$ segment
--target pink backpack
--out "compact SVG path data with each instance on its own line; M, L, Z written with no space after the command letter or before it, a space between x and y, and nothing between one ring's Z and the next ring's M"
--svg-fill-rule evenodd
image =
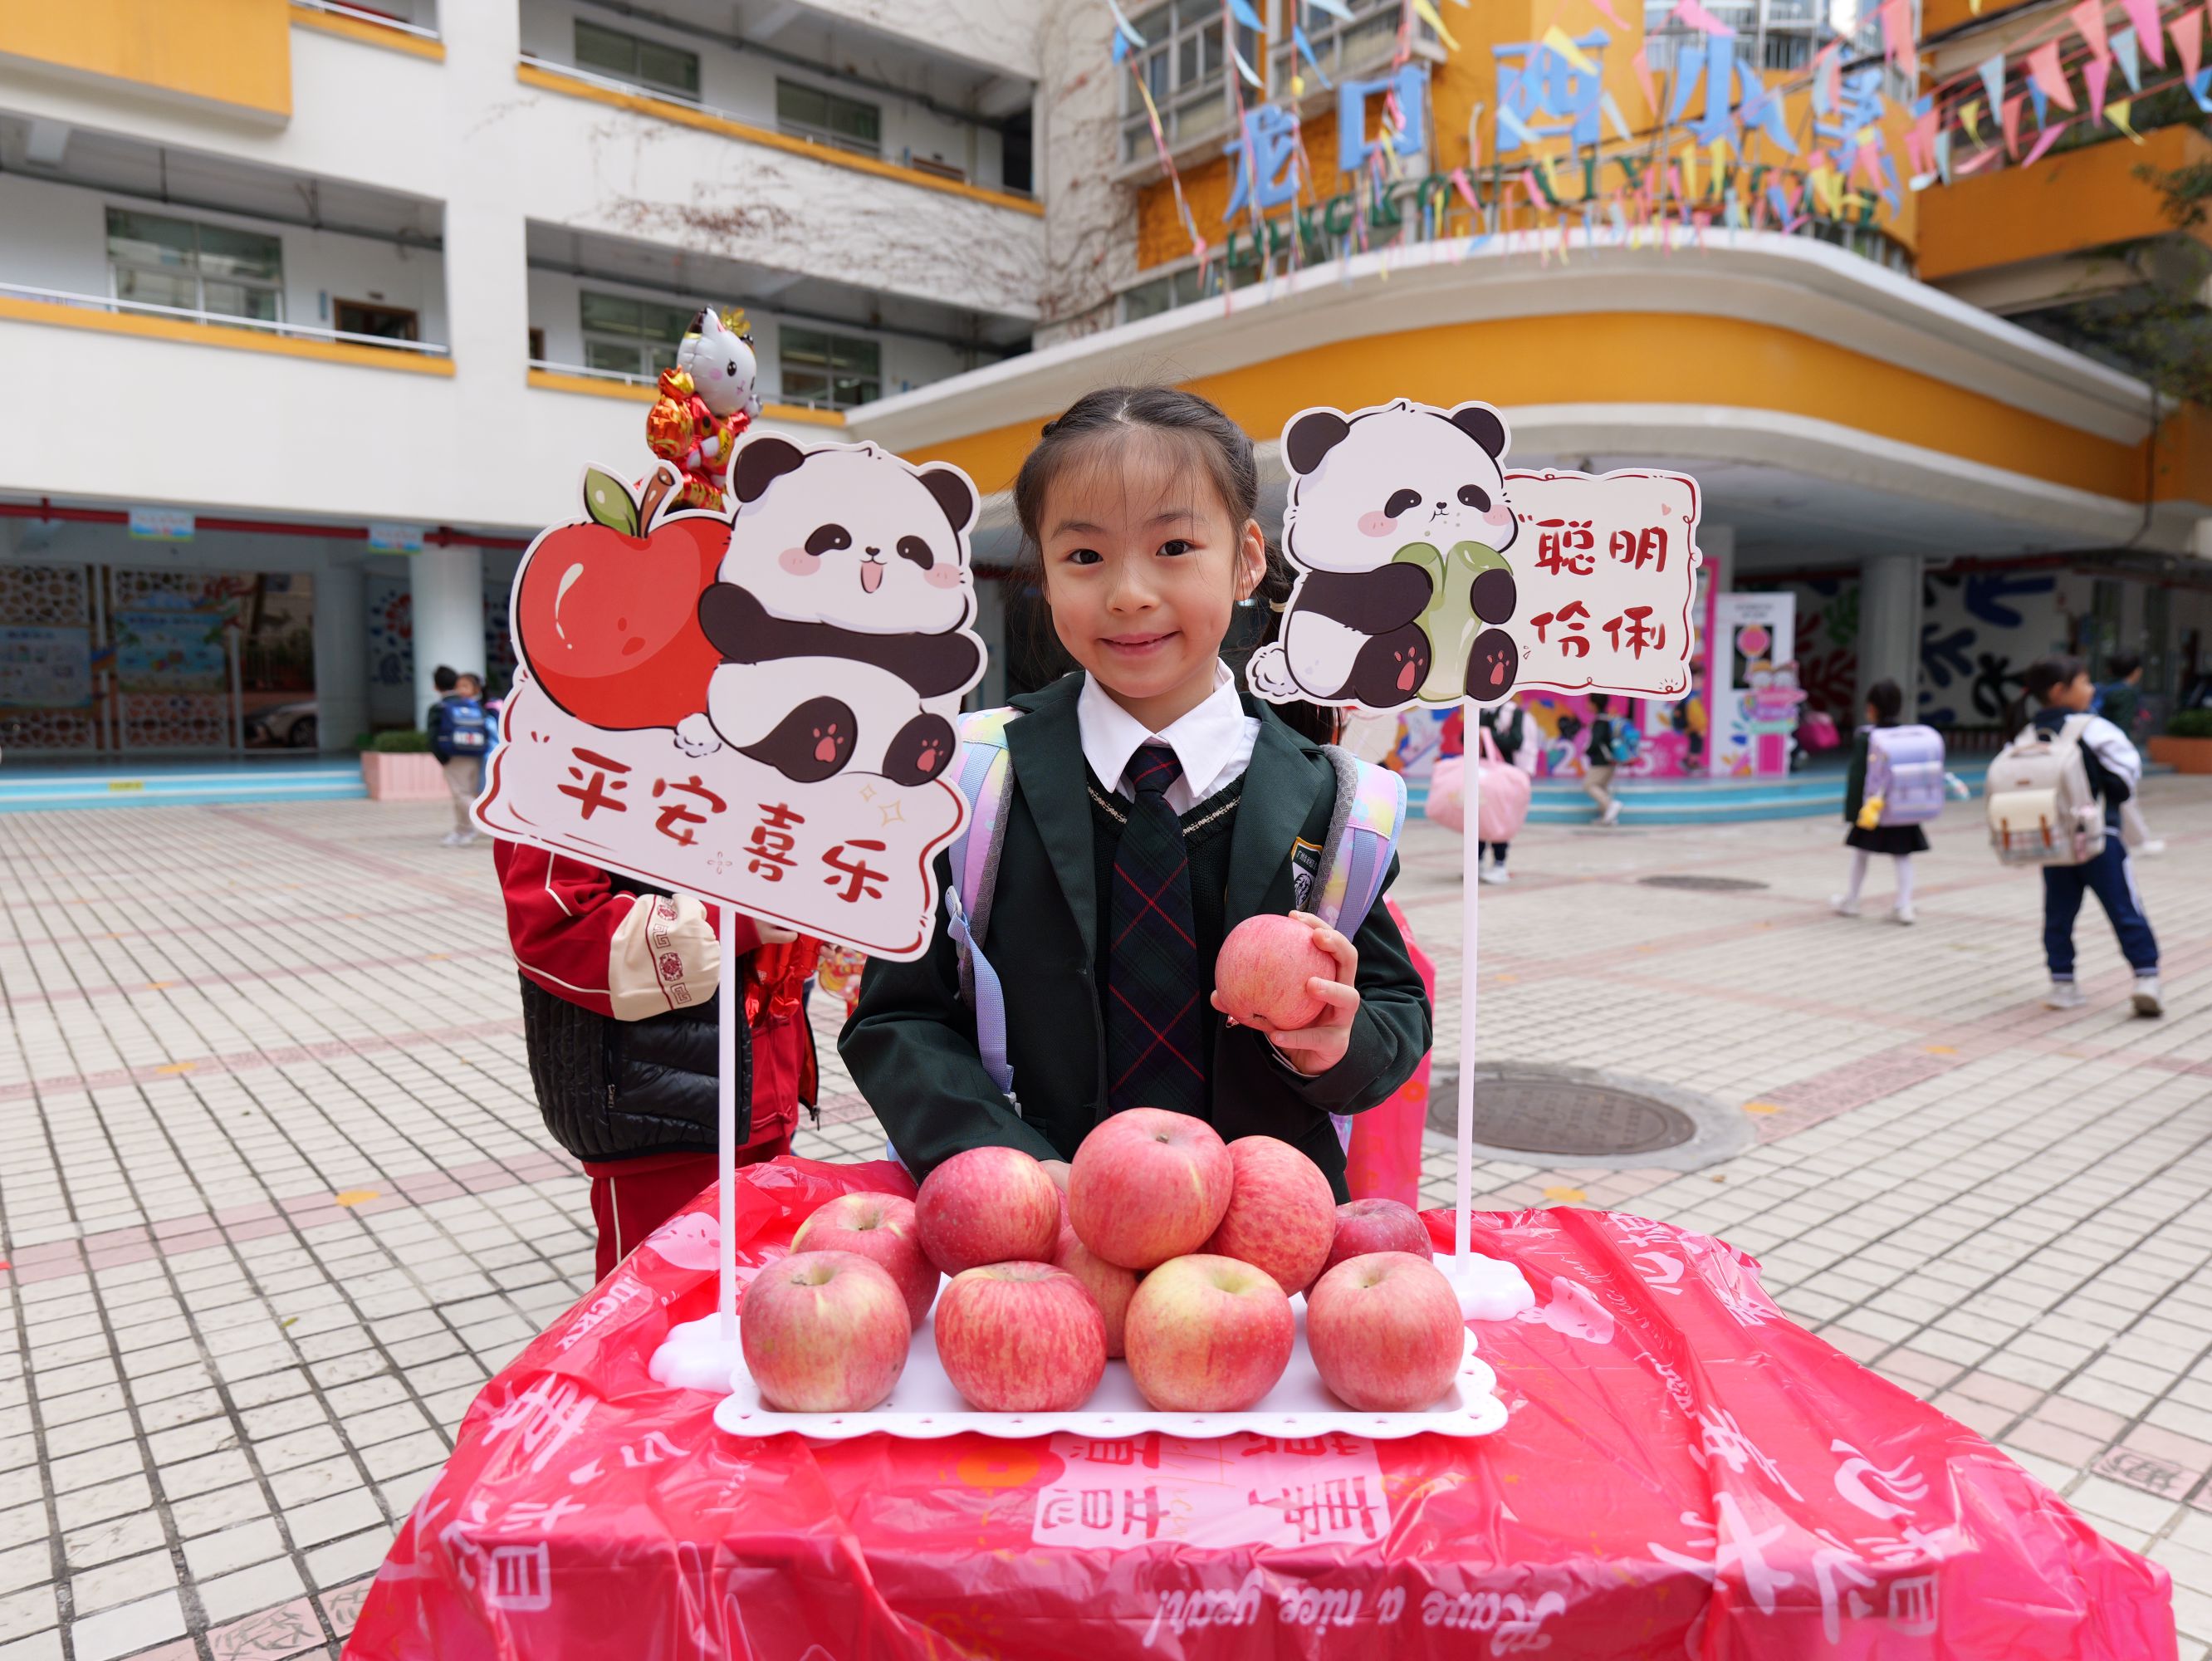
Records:
M1878 823L1884 827L1920 824L1939 818L1946 800L1945 748L1941 734L1932 727L1917 724L1870 729L1864 795L1869 799L1881 797L1884 805Z

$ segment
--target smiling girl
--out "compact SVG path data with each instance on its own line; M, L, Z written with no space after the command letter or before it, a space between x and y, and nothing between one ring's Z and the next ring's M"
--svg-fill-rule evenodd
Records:
M931 952L913 964L872 961L839 1047L853 1076L917 1177L967 1147L1005 1144L1032 1153L1064 1181L1066 1163L1095 1123L1130 1106L1162 1107L1207 1119L1225 1140L1261 1133L1297 1145L1345 1196L1345 1155L1328 1115L1356 1113L1387 1099L1412 1074L1430 1044L1431 1012L1398 928L1377 903L1350 939L1295 908L1300 877L1328 840L1339 786L1330 759L1267 706L1241 694L1219 652L1237 605L1253 596L1269 569L1251 441L1212 403L1173 388L1113 388L1089 394L1045 429L1013 487L1016 509L1058 639L1081 670L1020 699L1005 735L1014 777L982 951L1001 979L1016 1106L986 1070L942 906ZM1263 912L1297 916L1336 970L1309 982L1325 1013L1304 1030L1265 1032L1230 1022L1212 996L1213 960L1228 930Z

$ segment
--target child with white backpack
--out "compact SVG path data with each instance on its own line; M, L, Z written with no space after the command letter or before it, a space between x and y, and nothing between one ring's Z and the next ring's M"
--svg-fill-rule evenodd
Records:
M1896 682L1885 678L1869 688L1865 709L1867 721L1857 734L1843 812L1850 826L1845 843L1853 851L1846 889L1832 898L1832 910L1847 917L1860 915L1860 893L1872 855L1889 855L1895 870L1894 921L1905 926L1914 922L1912 856L1929 849L1923 824L1940 816L1945 799L1945 751L1941 735L1926 725L1899 725L1904 693Z
M2082 1007L2087 1001L2075 980L2074 927L2085 891L2094 893L2111 920L2124 954L2135 972L2132 1003L2138 1016L2162 1014L2157 941L2142 909L2129 850L2121 836L2121 812L2140 782L2140 758L2128 738L2113 723L2089 712L2096 691L2081 659L2057 654L2039 659L2026 672L2025 691L2039 707L2030 725L1992 762L1985 790L1991 839L2003 863L2040 865L2045 889L2045 947L2052 984L2044 1003L2055 1010Z

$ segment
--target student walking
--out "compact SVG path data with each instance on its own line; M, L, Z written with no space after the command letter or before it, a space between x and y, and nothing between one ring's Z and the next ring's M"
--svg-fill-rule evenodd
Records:
M1509 696L1505 700L1480 712L1480 727L1488 732L1502 761L1532 777L1538 745L1532 739L1529 719L1515 697ZM1508 841L1479 842L1478 861L1487 859L1489 864L1478 871L1480 882L1500 885L1511 880L1506 866L1510 847Z
M1843 815L1850 826L1844 841L1852 852L1845 890L1831 898L1833 910L1844 916L1860 916L1862 889L1872 856L1884 854L1892 859L1896 879L1892 917L1901 925L1914 923L1912 856L1929 849L1922 822L1940 813L1944 794L1943 748L1940 736L1926 726L1899 727L1903 693L1897 682L1885 678L1870 687L1847 779Z
M1067 1160L1097 1122L1127 1107L1159 1107L1207 1119L1225 1140L1263 1133L1298 1147L1346 1199L1346 1152L1331 1115L1353 1115L1385 1101L1411 1076L1431 1043L1431 1007L1399 928L1378 898L1349 938L1299 908L1310 851L1328 846L1340 789L1333 761L1268 706L1241 694L1218 654L1238 607L1269 572L1251 441L1212 404L1178 389L1116 388L1089 393L1045 429L1013 486L1024 552L1058 637L1080 670L1017 700L1002 731L1013 782L1005 801L993 895L975 948L1000 983L1008 1092L983 1057L976 1013L941 903L931 948L915 963L871 960L840 1051L902 1160L920 1177L963 1149L997 1144L1030 1152L1065 1183ZM1265 1031L1230 1022L1207 999L1215 955L1230 928L1267 912L1304 922L1334 971L1307 982L1324 1012L1301 1031Z
M1616 734L1608 695L1601 693L1590 694L1590 713L1582 788L1599 809L1596 824L1610 826L1618 821L1621 806L1610 789L1616 769Z
M2138 1016L2154 1017L2163 1013L2158 944L2142 907L2129 849L2121 835L2121 810L2133 794L2140 777L2140 757L2124 733L2108 720L2089 712L2096 691L2080 658L2053 654L2036 660L2027 672L2026 692L2039 707L2017 745L2039 739L2053 748L2062 779L2055 801L2080 792L2091 798L2103 821L2102 835L2087 839L2096 848L2077 863L2045 863L2042 872L2045 896L2044 942L2051 984L2044 1003L2051 1009L2078 1009L2087 1002L2076 981L2074 928L2085 893L2094 893L2105 910L2135 976L2131 1002ZM1991 768L1994 776L2007 758L2002 754ZM2066 781L2078 759L2081 773ZM1992 801L1993 818L2003 803Z
M453 800L455 825L442 840L446 846L467 846L476 842L478 835L470 811L482 788L483 759L491 746L492 722L481 701L482 682L474 673L459 673L442 665L434 672L434 686L443 695L428 714L432 752L442 767Z
M2112 678L2098 688L2093 710L2112 723L2137 751L2140 778L2141 750L2135 741L2142 716L2141 684L2143 674L2142 659L2136 653L2114 653L2107 662ZM2124 841L2136 853L2153 857L2165 852L2165 843L2153 836L2136 797L2131 795L2120 807Z

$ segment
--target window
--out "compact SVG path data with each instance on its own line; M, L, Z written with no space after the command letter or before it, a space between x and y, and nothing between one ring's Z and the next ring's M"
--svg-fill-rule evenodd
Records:
M843 411L873 400L882 396L881 350L878 342L785 326L780 332L782 398L787 402Z
M1303 31L1326 76L1333 79L1378 70L1395 56L1403 12L1398 0L1345 0L1345 8L1353 15L1350 21L1341 20L1308 0L1297 0L1293 8L1293 22ZM1276 51L1272 70L1278 92L1286 88L1293 72L1303 76L1309 94L1317 87L1313 68L1286 38ZM1417 40L1433 40L1433 31L1424 22L1416 22Z
M1226 64L1222 8L1212 0L1172 0L1133 20L1147 45L1133 53L1128 65L1152 95L1170 149L1174 149L1225 129L1231 120L1225 92ZM1133 85L1123 89L1123 160L1133 161L1152 153L1152 140L1142 97ZM1258 64L1259 40L1252 31L1238 27L1237 46L1248 64Z
M112 208L106 213L108 252L116 298L175 309L270 322L282 320L282 247L276 236Z
M575 55L578 66L628 82L666 89L696 100L700 92L700 61L698 54L578 19L575 23Z
M419 340L417 312L411 310L369 302L339 300L333 302L334 326L341 333L384 339L412 342Z
M546 356L546 339L545 332L542 327L530 326L527 332L529 357L532 362L544 362Z
M878 106L808 85L778 79L776 85L778 124L781 131L869 156L881 155L881 112Z
M1209 286L1207 268L1194 266L1123 290L1120 295L1121 322L1132 323L1200 300L1206 295Z
M677 350L697 310L623 295L584 291L580 296L585 368L649 379L675 364Z

